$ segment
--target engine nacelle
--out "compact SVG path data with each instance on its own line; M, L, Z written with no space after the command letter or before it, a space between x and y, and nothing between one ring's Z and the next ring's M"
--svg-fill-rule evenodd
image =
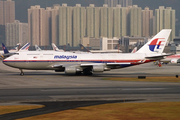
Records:
M104 66L96 65L94 65L93 68L93 72L104 72Z
M180 63L180 59L172 59L171 62L172 64L176 64Z
M65 74L76 74L76 67L66 67L65 70Z

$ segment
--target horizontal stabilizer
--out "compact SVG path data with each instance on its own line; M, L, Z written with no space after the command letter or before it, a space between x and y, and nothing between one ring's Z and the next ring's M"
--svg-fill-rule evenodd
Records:
M164 55L159 55L155 56L145 57L146 59L153 60L159 60L163 59L167 56L170 56L174 54L166 54Z

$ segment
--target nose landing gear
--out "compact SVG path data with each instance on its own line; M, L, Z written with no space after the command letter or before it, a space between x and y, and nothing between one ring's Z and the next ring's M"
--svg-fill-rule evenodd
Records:
M21 73L19 74L22 76L24 76L24 73L22 69L20 69Z

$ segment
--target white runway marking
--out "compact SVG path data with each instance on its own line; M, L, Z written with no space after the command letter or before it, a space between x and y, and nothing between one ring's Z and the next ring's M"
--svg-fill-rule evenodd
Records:
M166 88L130 88L128 89L121 89L124 91L135 91L133 90L137 91L150 90L164 90Z

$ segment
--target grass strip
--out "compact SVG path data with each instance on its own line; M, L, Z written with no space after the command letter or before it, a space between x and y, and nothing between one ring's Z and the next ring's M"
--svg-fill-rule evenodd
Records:
M28 110L41 108L45 106L40 105L36 105L32 106L28 105L14 105L12 106L0 106L0 115L5 114L16 112Z
M21 120L68 120L153 120L180 120L180 102L159 102L155 103L121 103L109 104L99 105L87 107L82 107L70 110L69 110L58 112L42 115L20 119Z

